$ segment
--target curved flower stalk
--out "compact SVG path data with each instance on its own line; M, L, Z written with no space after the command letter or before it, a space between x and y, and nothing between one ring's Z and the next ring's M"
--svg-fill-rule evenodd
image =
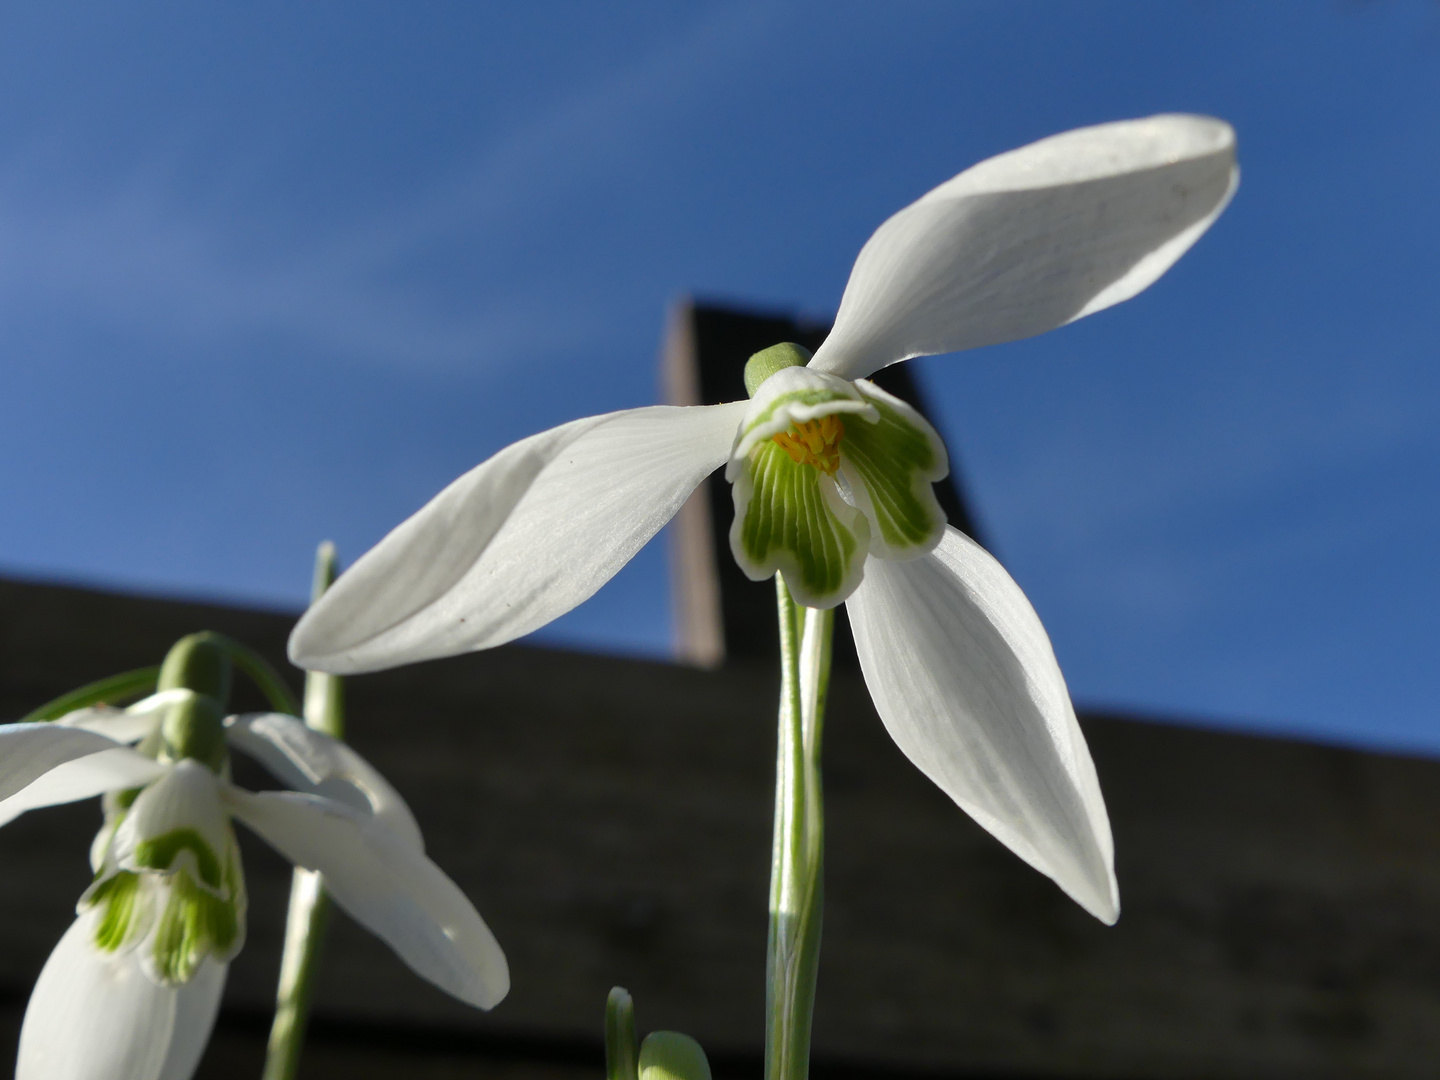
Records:
M419 830L403 798L353 750L287 715L272 713L223 717L215 697L182 687L162 691L128 709L85 707L54 722L0 725L0 825L31 809L104 795L105 822L90 853L96 878L78 902L78 917L53 951L34 988L21 1033L16 1080L185 1080L193 1074L209 1037L230 960L244 944L246 893L231 820L240 820L295 864L322 871L332 899L393 948L414 971L469 1004L488 1009L505 997L509 983L505 957L484 922L456 885L425 855ZM228 781L228 747L245 751L295 790L247 792Z
M995 560L944 521L930 485L949 468L941 441L915 411L864 379L895 361L1034 336L1129 298L1156 280L1219 216L1237 186L1233 132L1225 122L1200 116L1168 115L1073 130L985 161L951 179L883 223L857 257L832 332L812 359L796 346L778 346L753 357L746 373L751 400L714 406L640 408L577 420L513 444L456 481L357 562L303 617L290 640L290 656L300 666L339 673L373 670L502 644L528 633L587 599L666 523L703 479L722 464L735 488L732 552L752 579L780 572L796 601L814 609L848 603L864 675L883 722L907 756L980 823L1099 918L1110 923L1119 914L1109 824L1090 758L1044 629L1020 590Z

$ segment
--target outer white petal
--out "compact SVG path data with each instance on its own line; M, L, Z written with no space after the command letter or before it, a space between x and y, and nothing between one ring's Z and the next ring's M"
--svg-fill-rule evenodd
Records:
M92 945L97 911L83 913L69 928L46 963L32 993L21 1032L15 1080L189 1080L208 1038L225 978L225 966L208 961L188 984L175 988L158 985L144 974L133 951L105 954Z
M210 957L203 961L189 982L172 990L176 995L175 1022L168 1052L158 1080L190 1080L204 1053L218 1012L229 966Z
M456 481L353 565L301 619L290 639L290 658L301 667L343 673L372 670L499 645L536 629L589 598L673 516L701 480L726 460L746 402L715 406L640 408L576 421L513 444Z
M454 882L422 853L364 813L330 799L291 792L250 793L229 786L224 794L235 815L292 862L324 874L326 889L340 907L390 945L414 971L461 1000L484 1009L493 1008L509 990L509 972L503 952L479 914Z
M166 768L153 760L125 747L115 747L63 763L41 776L17 793L0 802L0 825L6 824L28 810L86 799L110 791L142 786L159 776Z
M406 802L381 774L349 746L309 727L296 718L283 713L234 715L226 720L228 741L261 763L276 777L297 790L333 799L369 813L401 837L423 851L423 836Z
M1109 824L1095 771L1045 630L1019 587L989 554L954 528L950 528L934 553L906 563L870 559L864 580L848 603L862 669L879 714L901 750L970 815L1028 863L1054 879L1074 899L1103 922L1114 923L1119 909Z
M43 722L0 725L0 800L7 799L55 767L74 759L117 748L117 741L95 732Z
M861 250L844 293L834 328L809 366L848 378L861 377L907 357L953 351L1033 336L1133 296L1153 282L1188 249L1223 210L1238 183L1233 129L1222 121L1202 116L1164 115L1073 130L987 160L953 178L885 221Z

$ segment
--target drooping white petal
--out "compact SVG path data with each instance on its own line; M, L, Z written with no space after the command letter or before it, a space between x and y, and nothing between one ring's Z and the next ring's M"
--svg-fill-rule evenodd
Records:
M907 563L870 559L863 582L847 603L862 669L880 717L903 752L956 803L1020 857L1055 880L1063 890L1103 922L1114 923L1119 911L1109 824L1095 771L1046 633L1028 600L1002 567L977 544L950 527L935 552Z
M117 748L117 742L104 735L82 729L43 722L0 725L0 799L8 799L57 766L74 759Z
M97 912L87 911L76 919L52 953L33 990L22 1027L15 1080L188 1080L197 1064L213 1023L225 977L225 967L209 961L188 984L178 987L159 986L144 974L133 951L102 952L92 944Z
M176 1004L173 1032L165 1062L157 1080L190 1080L203 1056L218 1012L229 966L208 957L200 966L189 982L175 988Z
M293 863L323 873L327 890L340 907L390 945L415 972L460 999L484 1009L493 1008L509 990L508 968L503 952L477 911L451 879L420 851L364 813L343 804L317 796L291 792L249 793L227 786L224 797L235 815Z
M348 569L300 621L290 639L290 658L301 667L340 673L374 670L498 645L530 632L583 602L619 570L676 512L700 481L727 459L745 402L717 406L641 408L578 420L513 444L453 483Z
M114 747L62 763L43 775L15 794L0 802L0 825L6 824L28 810L86 799L110 791L142 786L159 776L166 767L126 747Z
M298 790L331 798L369 813L402 838L423 850L423 837L406 802L382 775L349 746L309 727L293 716L275 713L237 715L227 719L227 738L231 744L262 763L277 779Z
M1222 121L1202 116L1164 115L1068 131L987 160L958 175L885 221L863 248L852 271L833 330L811 361L811 368L849 378L861 377L907 357L954 351L1033 336L1131 297L1151 284L1190 247L1223 210L1238 183L1233 129Z

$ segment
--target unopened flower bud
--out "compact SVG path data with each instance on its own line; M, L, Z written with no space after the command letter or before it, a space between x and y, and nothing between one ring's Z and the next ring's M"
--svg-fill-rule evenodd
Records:
M706 1055L697 1040L681 1033L666 1031L657 1031L648 1035L641 1045L639 1056L639 1080L711 1080L711 1072Z

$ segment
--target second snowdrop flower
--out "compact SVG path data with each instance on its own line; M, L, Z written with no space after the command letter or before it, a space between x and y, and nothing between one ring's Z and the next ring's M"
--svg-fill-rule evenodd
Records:
M129 710L100 707L77 710L52 723L0 724L0 825L29 810L104 795L105 823L91 848L95 880L79 900L77 918L50 956L32 993L21 1034L16 1080L86 1080L122 1076L130 1080L184 1080L192 1074L207 1043L230 961L243 945L247 895L232 820L242 821L295 864L321 870L334 901L389 944L413 970L467 1003L490 1009L509 991L506 959L484 922L460 890L424 853L420 832L403 799L354 750L281 713L224 716L230 663L211 635L192 635L173 648L160 675L162 691ZM297 790L248 792L228 782L230 748L244 751Z

